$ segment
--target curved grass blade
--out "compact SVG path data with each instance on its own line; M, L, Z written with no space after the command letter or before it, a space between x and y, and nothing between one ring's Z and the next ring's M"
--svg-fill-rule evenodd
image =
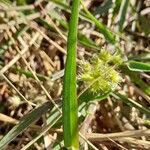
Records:
M64 80L63 99L63 106L62 110L63 116L63 124L64 144L66 148L73 149L79 149L79 144L78 125L78 111L76 85L76 61L77 33L78 25L79 5L79 0L74 0L73 2L71 14L71 19L69 25L69 29L67 47L67 57L65 69Z
M150 64L136 61L130 61L128 64L128 68L133 71L144 72L150 72Z
M86 8L86 6L85 8L83 3L82 3L84 10L86 13L86 14L81 11L79 15L80 18L87 21L91 23L94 22L97 27L102 34L103 34L107 41L113 44L116 42L114 34L104 25L95 18ZM64 5L61 1L55 0L53 0L51 1L58 5L58 7L59 7L64 10L68 12L69 11L70 13L69 6L65 4ZM83 2L81 0L79 1Z
M111 31L104 25L93 16L84 5L82 1L83 0L80 0L84 10L89 18L90 19L93 21L101 33L103 34L107 41L113 44L115 44L115 37Z
M15 126L0 140L0 149L2 149L6 147L12 140L20 134L29 126L39 118L45 113L53 106L50 102L47 102L43 104L39 107L35 109L28 114Z

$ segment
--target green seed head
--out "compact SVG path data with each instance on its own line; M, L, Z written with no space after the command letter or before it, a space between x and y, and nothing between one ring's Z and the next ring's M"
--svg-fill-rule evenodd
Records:
M110 61L112 56L111 56L109 52L103 49L103 51L102 49L100 54L98 54L99 59L103 61L105 63L109 62Z
M81 65L82 71L79 77L81 81L83 81L87 87L88 86L90 87L88 88L92 91L90 92L104 94L110 91L116 90L115 89L120 82L121 81L121 77L117 70L116 71L118 64L119 66L122 62L122 60L120 56L118 55L112 55L107 51L102 50L100 54L96 55L94 55L89 64L89 62L81 63L84 65ZM110 64L111 61L111 66Z
M112 58L111 62L115 65L121 65L123 62L123 60L122 60L120 55L114 55Z

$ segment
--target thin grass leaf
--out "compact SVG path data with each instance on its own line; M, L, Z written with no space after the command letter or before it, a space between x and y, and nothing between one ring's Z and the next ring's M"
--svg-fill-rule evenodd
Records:
M84 5L82 1L83 0L80 0L82 4L84 10L89 18L90 19L93 21L99 30L99 32L101 32L103 34L107 41L113 44L115 43L115 37L111 31L104 25L93 16Z
M36 73L36 75L40 81L45 81L49 80L54 81L64 76L64 69L62 70L57 72L53 74L49 77L42 74ZM23 74L24 75L28 78L34 78L34 76L31 71L27 71L22 69L15 66L12 66L11 69L17 73L21 75ZM0 68L2 64L3 67L4 65L4 63L0 61Z
M85 6L84 8L84 4L82 4L85 12L86 12L86 14L82 12L81 11L79 16L80 18L92 23L93 21L99 30L109 42L114 44L115 42L115 37L112 32L108 29L107 28L107 27L97 20L86 8ZM63 9L64 10L68 12L67 10L69 10L69 6L57 0L52 0L52 2L53 2Z
M54 3L60 8L66 12L71 13L70 8L70 6L66 4L61 1L57 0L52 0L53 4ZM81 11L79 13L79 18L80 18L91 23L92 23L92 22L86 14Z
M145 53L139 54L135 56L136 55L128 57L129 60L134 60L141 61L145 61L150 60L150 53L146 52L148 53Z
M117 15L119 11L120 5L121 7L121 1L123 0L115 0L114 5L115 5L113 11L113 16Z
M78 109L77 100L76 81L76 60L77 34L78 24L79 4L79 0L74 0L73 2L71 14L71 19L69 25L69 29L67 47L67 57L65 69L64 81L63 100L63 106L62 110L63 116L63 124L64 140L64 144L66 148L73 149L79 149L79 144L78 125Z
M150 86L141 79L138 73L139 72L134 72L130 70L129 69L128 67L124 65L125 66L121 66L120 68L124 74L128 75L132 81L134 83L139 86L142 91L143 91L148 95L150 95Z
M0 149L2 149L6 147L11 141L24 131L24 130L38 119L45 113L53 106L50 102L47 102L43 104L39 107L35 109L28 114L23 118L22 119L19 123L10 130L0 141Z
M26 145L20 150L28 150L31 145L32 145L44 135L53 125L54 127L54 123L55 124L61 119L62 115L61 116L60 112L57 111L55 107L54 110L51 111L49 116L47 120L46 121L47 124L45 128L35 137Z
M122 32L123 30L123 26L126 18L127 10L129 2L129 0L122 0L121 5L119 12L119 31Z
M134 61L130 61L128 64L128 68L132 71L145 72L150 72L150 64L141 62Z
M136 108L143 113L148 114L146 115L150 116L150 110L149 109L145 107L133 100L129 98L128 98L125 96L119 93L112 93L111 95L117 99L121 100L122 101L128 105L132 107L135 107Z
M99 101L104 100L109 96L110 92L105 93L104 95L100 95L97 93L92 93L92 92L88 90L84 92L78 97L78 98L80 102L84 102L88 103L88 102L92 101L96 100L94 101Z
M106 14L110 8L112 8L113 3L112 0L106 0L108 1L104 1L104 3L96 8L94 12L94 15L99 14Z
M68 10L69 9L69 5L66 5L68 4L61 2L63 1L57 0L50 0L60 7L65 10Z
M84 35L82 33L78 32L78 39L79 43L83 45L88 48L91 48L95 50L100 51L100 48L96 45L94 41L89 38L88 38Z
M33 76L32 72L23 70L23 69L16 67L12 67L14 71L15 70L17 73L21 74L24 74L25 76L29 78L29 77L34 78L34 74ZM50 80L50 77L46 76L45 76L41 74L36 73L36 75L39 79L39 80L43 81Z

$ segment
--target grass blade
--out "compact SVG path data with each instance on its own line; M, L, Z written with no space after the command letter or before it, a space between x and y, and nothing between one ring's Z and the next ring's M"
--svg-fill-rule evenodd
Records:
M79 149L79 144L78 125L78 113L76 85L76 57L77 37L78 20L79 10L79 0L74 0L73 2L72 9L71 18L69 26L68 40L67 45L67 57L65 70L64 81L63 100L63 121L64 143L66 148L73 149Z
M47 120L47 124L37 136L32 139L32 141L31 141L20 150L27 150L31 148L28 148L32 145L44 135L55 123L56 125L56 121L57 122L61 119L61 115L60 112L56 111L56 109L52 112L50 112L50 114Z
M149 109L145 107L133 100L129 98L128 98L125 96L119 93L112 93L111 95L117 99L120 99L121 100L128 105L132 107L134 107L138 109L140 111L148 115L149 117L150 115L150 110Z
M106 14L110 8L111 8L113 4L112 0L106 0L108 1L104 1L102 7L101 5L97 7L95 11L94 10L94 15L99 14Z
M2 149L6 147L12 140L25 130L25 129L39 118L50 109L51 105L52 106L50 102L47 102L45 103L41 106L35 109L24 117L19 123L15 126L1 139L0 144L0 149Z
M150 53L148 52L140 54L139 54L135 56L135 55L132 56L127 59L131 60L142 61L149 61L150 59Z
M91 92L88 90L86 91L82 94L80 95L78 99L79 99L80 102L86 102L87 103L91 101L96 101L94 100L99 101L100 101L104 100L108 97L111 92L110 91L104 94L105 95L100 95L96 93L96 94Z
M78 32L78 39L79 43L83 45L88 48L94 49L98 51L100 51L100 48L96 45L92 39L88 38L84 35L82 33Z
M129 0L123 0L121 4L121 6L119 12L119 31L122 32L124 23L126 18L127 10L129 2Z
M121 68L120 68L124 74L128 75L133 83L134 83L139 86L142 91L143 91L148 95L150 95L150 86L141 79L139 74L137 73L139 72L134 72L130 70L129 69L128 67L124 65L125 66L121 66Z
M107 41L113 44L115 43L115 37L112 32L108 29L106 29L108 28L104 25L93 16L84 5L82 1L83 0L80 0L82 4L84 10L89 18L90 19L93 21L101 33L103 34Z
M128 68L132 71L146 72L150 72L150 64L141 62L134 61L130 61L128 64Z
M92 22L95 23L95 24L101 33L103 34L107 41L113 44L116 42L115 39L115 37L111 31L104 25L95 18L87 9L84 5L83 3L82 3L84 10L86 13L86 14L81 11L79 15L80 18L89 22L92 23ZM69 6L64 4L60 1L56 0L53 0L51 1L58 5L62 9L68 12L67 10L71 11L69 9ZM79 1L83 2L81 0Z
M115 0L114 5L115 5L113 11L113 16L116 16L118 14L121 3L122 0Z

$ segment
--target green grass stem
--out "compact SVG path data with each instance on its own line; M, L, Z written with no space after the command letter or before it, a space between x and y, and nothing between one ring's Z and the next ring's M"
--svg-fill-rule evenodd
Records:
M79 0L74 0L72 5L71 18L69 25L69 29L67 45L67 57L65 70L64 79L63 98L63 109L62 107L63 113L63 126L64 142L65 148L75 150L79 149L79 144L78 125L78 107L77 100L76 81L76 59L77 39L78 24L79 6Z

